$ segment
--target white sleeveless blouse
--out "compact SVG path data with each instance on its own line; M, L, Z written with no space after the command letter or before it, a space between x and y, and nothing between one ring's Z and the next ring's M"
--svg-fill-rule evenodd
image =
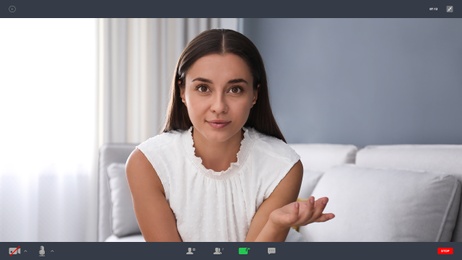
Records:
M174 131L153 137L140 144L137 148L145 155L156 171L162 183L167 200L176 218L178 231L183 241L188 242L243 242L249 229L252 218L263 201L270 196L275 188L293 166L301 157L288 145L279 139L262 134L252 128L245 128L244 136L236 162L231 164L227 170L219 172L204 168L201 158L195 156L192 128L186 131Z

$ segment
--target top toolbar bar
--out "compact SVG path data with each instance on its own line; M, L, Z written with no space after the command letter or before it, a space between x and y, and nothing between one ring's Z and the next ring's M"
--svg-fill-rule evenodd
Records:
M5 18L462 18L462 5L458 6L455 0L408 0L404 1L396 0L379 1L357 0L326 0L322 1L302 0L235 0L231 1L199 0L152 1L148 0L100 0L96 1L86 0L73 1L51 0L2 0L0 4L0 17Z

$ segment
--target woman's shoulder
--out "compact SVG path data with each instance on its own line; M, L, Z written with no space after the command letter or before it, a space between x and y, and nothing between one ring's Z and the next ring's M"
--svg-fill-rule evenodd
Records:
M139 144L139 145L136 147L142 151L161 151L165 149L169 149L170 150L174 149L175 146L180 145L182 137L185 133L188 130L172 130L174 131L164 132L162 133L152 137Z
M136 148L145 154L148 159L157 158L159 159L167 157L171 157L183 151L183 140L186 133L187 135L187 130L175 130L173 131L165 132L152 137L143 142L139 144Z
M275 137L264 134L252 128L248 128L249 136L253 141L254 145L254 149L258 150L258 154L264 154L268 156L279 158L284 158L284 157L288 158L292 160L297 159L298 161L299 157L297 153L296 153L294 149L290 147L287 143L280 139Z
M248 136L252 139L255 144L256 145L260 147L278 149L282 149L291 148L285 142L278 138L262 133L257 130L253 128L249 128L247 130L248 132Z
M186 130L182 131L174 130L176 131L171 131L162 133L158 135L152 137L141 143L136 147L152 165L160 177L165 172L167 172L172 163L175 162L176 158L184 151L182 143L182 137L186 134Z

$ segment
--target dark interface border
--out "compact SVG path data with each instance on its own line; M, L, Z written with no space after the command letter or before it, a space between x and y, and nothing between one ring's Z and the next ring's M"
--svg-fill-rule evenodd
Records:
M462 2L454 0L408 0L404 1L392 0L373 1L361 0L325 0L321 1L299 0L237 0L229 1L207 0L187 0L165 1L139 0L100 0L96 1L86 0L73 1L51 0L2 0L0 4L0 18L462 18Z

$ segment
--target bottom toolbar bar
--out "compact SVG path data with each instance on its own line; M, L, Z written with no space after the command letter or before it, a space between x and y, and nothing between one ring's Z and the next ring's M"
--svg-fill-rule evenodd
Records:
M349 243L324 243L297 242L291 243L225 243L221 242L175 243L101 242L48 242L44 243L34 242L0 242L0 259L31 259L35 258L48 259L160 259L219 259L243 259L247 257L279 259L295 258L318 259L375 259L441 259L451 257L460 258L462 254L462 243L378 243L374 242L360 243L347 242Z

